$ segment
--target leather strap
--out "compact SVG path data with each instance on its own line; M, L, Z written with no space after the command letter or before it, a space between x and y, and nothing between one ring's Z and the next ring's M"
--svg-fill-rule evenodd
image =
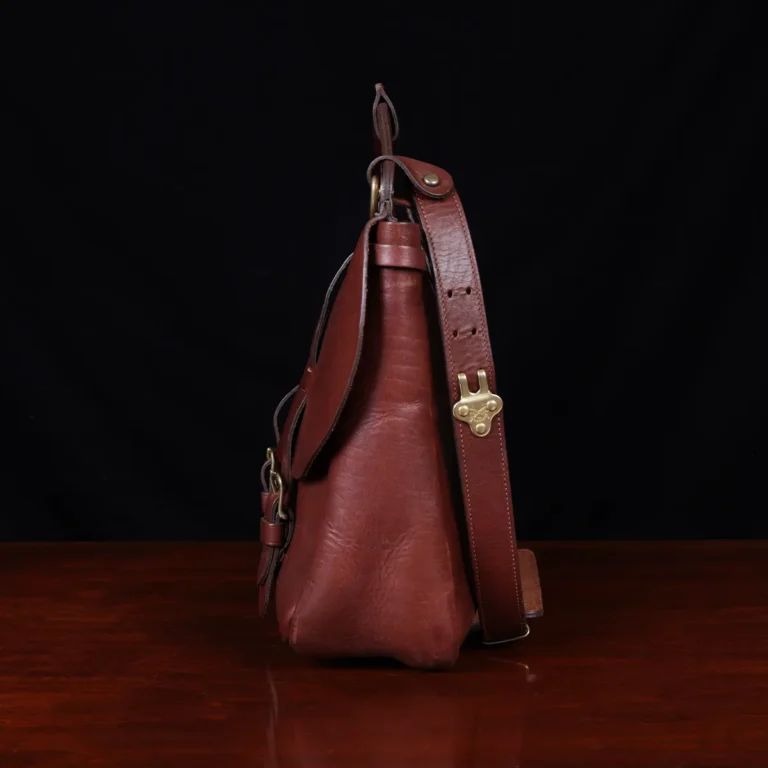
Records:
M260 523L260 541L262 545L258 573L259 599L259 612L262 617L266 614L274 584L278 568L284 552L286 534L283 522L278 519L278 495L270 492L263 492L261 496L262 517Z
M472 390L478 389L477 371L485 370L491 392L496 392L496 379L478 267L463 208L455 191L452 178L446 171L420 161L391 154L397 131L396 113L382 86L378 83L374 110L375 148L381 154L369 165L368 179L375 167L381 165L383 199L387 199L394 187L394 167L399 166L413 186L414 199L426 238L435 280L449 392L454 404L461 398L458 373L466 374ZM485 643L502 643L526 636L528 632L523 594L522 570L516 540L503 418L496 417L491 420L489 433L481 437L472 433L468 424L453 419L478 612ZM391 112L395 123L395 136L389 118ZM535 561L531 553L532 571L536 577ZM541 599L537 579L534 592Z
M396 112L381 83L376 85L376 95L373 106L374 146L374 154L379 155L393 155L393 142L397 137L399 130ZM394 185L394 174L395 166L392 161L385 161L382 165L379 198L380 205L387 215L392 215Z
M493 418L486 435L474 435L467 423L453 419L477 605L485 643L503 643L526 636L528 632L522 594L522 582L515 532L503 418ZM408 158L390 158L406 172L414 187L414 199L426 237L435 279L449 390L454 403L460 399L459 373L466 374L472 391L478 389L478 370L485 370L491 392L496 392L496 378L477 263L463 209L448 172ZM424 176L430 174L431 189L424 187ZM436 184L434 174L440 178Z
M477 602L485 641L489 643L505 642L528 635L518 561L503 418L491 420L490 433L481 437L473 435L468 424L453 419ZM440 201L424 196L416 189L415 199L427 240L435 278L449 390L453 402L460 400L459 373L466 374L472 390L477 389L477 371L485 369L491 392L496 392L496 378L478 269L463 209L455 190Z

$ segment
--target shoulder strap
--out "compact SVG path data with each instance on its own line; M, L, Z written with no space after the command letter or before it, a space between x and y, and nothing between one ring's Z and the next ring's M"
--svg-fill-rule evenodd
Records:
M406 157L386 156L375 159L372 166L390 159L403 170L413 185L415 203L426 237L434 274L449 392L452 398L454 427L476 597L485 643L504 643L527 635L526 611L523 601L522 577L515 534L503 418L497 418L503 407L502 399L495 393L496 378L477 263L465 215L449 174L441 169Z

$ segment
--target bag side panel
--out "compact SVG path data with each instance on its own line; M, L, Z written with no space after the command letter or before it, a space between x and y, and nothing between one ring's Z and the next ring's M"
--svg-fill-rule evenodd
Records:
M317 656L389 656L414 666L432 667L452 665L472 622L474 609L465 571L438 420L446 416L438 411L425 305L425 274L418 270L371 267L365 340L355 383L335 432L307 478L298 483L295 536L281 569L275 597L281 632L299 652Z

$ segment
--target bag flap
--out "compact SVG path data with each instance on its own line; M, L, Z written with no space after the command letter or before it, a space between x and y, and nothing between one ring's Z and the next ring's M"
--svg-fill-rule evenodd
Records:
M369 221L362 233L324 328L322 316L317 334L323 334L321 349L316 360L310 362L306 374L306 401L291 462L291 473L295 480L305 476L338 422L354 381L362 351L367 299L370 230L382 217L378 217Z

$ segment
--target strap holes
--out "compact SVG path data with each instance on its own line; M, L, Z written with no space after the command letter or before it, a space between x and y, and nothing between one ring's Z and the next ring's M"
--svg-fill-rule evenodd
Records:
M458 330L454 330L453 332L453 336L454 338L458 337Z
M467 295L471 294L471 287L467 287L466 289L466 293Z
M471 332L473 336L477 334L477 329L473 327Z
M453 290L448 289L447 294L448 298L452 298L453 294Z

